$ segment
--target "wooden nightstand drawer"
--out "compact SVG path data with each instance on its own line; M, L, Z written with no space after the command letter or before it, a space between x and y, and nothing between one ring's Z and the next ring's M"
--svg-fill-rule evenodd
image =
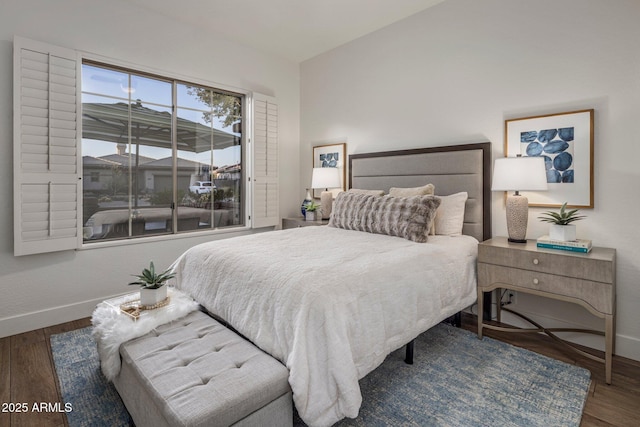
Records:
M556 275L545 273L482 263L478 263L478 282L479 286L502 283L510 289L519 290L533 290L537 293L553 294L544 296L560 296L564 299L579 303L583 301L602 314L612 314L615 302L613 285L581 279L566 277L560 278Z
M611 258L604 248L594 248L589 254L566 252L555 250L546 250L537 248L533 240L526 244L512 243L506 243L502 245L479 245L478 262L480 262L519 269L552 274L605 283L614 283L615 270L611 269Z

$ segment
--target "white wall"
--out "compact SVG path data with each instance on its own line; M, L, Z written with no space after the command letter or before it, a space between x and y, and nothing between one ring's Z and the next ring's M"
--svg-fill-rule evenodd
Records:
M280 137L281 214L291 214L298 203L299 115L299 65L235 44L210 33L201 32L122 0L2 0L0 8L0 201L0 337L91 315L94 305L105 297L131 291L125 284L152 258L158 266L167 266L188 247L213 238L212 236L186 238L150 244L136 244L107 248L18 257L13 257L13 193L12 64L13 36L17 35L110 58L160 72L171 73L275 96L279 101ZM223 238L238 233L226 233Z
M617 248L617 354L640 361L640 233L637 226L637 215L640 210L639 183L640 133L636 130L640 115L640 2L636 0L448 0L430 9L302 63L301 68L301 181L309 182L311 146L325 141L346 140L348 153L355 153L485 141L492 141L494 157L503 156L504 119L595 108L595 209L583 211L589 218L578 223L579 237L592 239L596 245ZM518 294L518 307L546 325L586 325L603 329L603 323L580 307ZM506 235L505 212L501 193L492 195L493 235ZM547 233L547 227L536 220L542 209L531 208L528 237L534 238ZM569 337L602 349L602 339ZM301 201L304 189L302 184L297 193Z

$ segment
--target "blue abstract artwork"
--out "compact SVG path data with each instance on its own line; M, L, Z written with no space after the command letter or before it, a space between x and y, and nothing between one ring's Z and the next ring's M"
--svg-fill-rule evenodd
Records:
M528 156L538 156L543 158L545 162L547 181L549 183L574 183L574 127L565 127L567 128L532 130L524 131L520 133L520 140L521 154Z
M338 151L333 153L328 153L320 154L319 157L321 167L337 167L337 164L339 160L339 155Z

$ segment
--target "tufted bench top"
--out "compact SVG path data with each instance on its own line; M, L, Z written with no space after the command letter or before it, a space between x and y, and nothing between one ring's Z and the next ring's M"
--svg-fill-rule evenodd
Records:
M120 350L123 366L130 368L125 371L136 378L128 378L128 384L141 384L169 426L232 425L291 391L288 382L288 370L279 362L204 313L196 311L183 318L160 327L146 335L123 344Z

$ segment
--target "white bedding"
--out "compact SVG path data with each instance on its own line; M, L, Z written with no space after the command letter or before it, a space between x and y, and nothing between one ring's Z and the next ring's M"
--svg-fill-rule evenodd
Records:
M445 318L473 304L476 298L476 281L475 266L478 241L468 236L429 236L429 243L416 243L401 238L328 227L305 227L214 241L191 248L175 262L176 285L215 314L221 317L262 349L284 363L290 371L289 379L296 407L303 421L312 426L330 425L345 417L356 417L362 400L358 380L381 364L387 355Z

